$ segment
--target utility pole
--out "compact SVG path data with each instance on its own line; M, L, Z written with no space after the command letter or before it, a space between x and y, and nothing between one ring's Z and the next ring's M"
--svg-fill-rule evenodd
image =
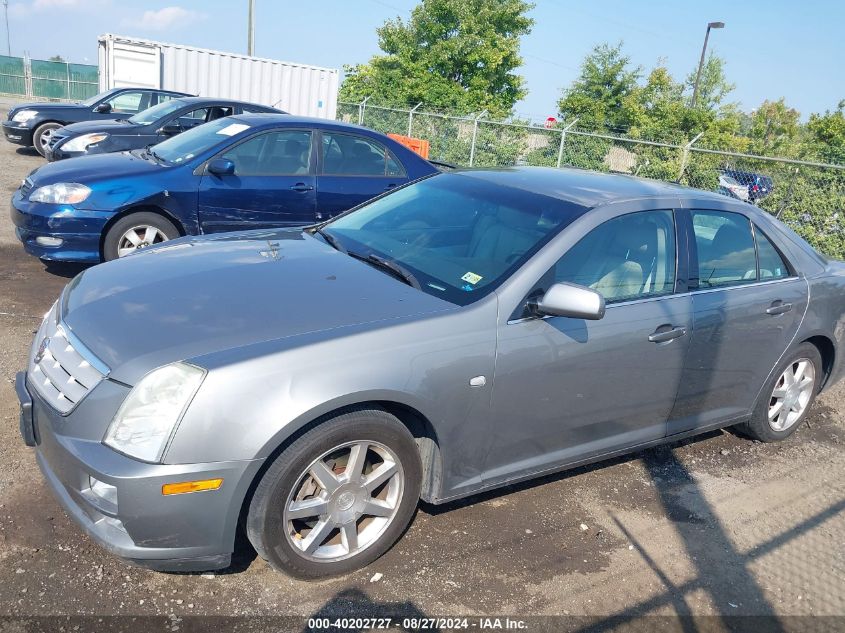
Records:
M3 0L4 7L5 21L7 40L7 52L8 56L11 56L10 37L9 33L8 8L8 0Z
M702 72L709 35L711 28L716 29L724 28L725 24L724 22L712 22L708 23L702 51L694 85L692 98L691 107L695 108L697 104L697 98L700 80Z
M254 0L248 0L248 56L254 56L254 29L255 25L254 12Z

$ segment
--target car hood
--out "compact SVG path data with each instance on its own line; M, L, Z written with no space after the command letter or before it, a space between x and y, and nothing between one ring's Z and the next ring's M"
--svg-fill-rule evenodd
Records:
M136 125L124 120L116 119L118 120L93 120L74 123L64 126L63 130L72 135L78 135L90 133L103 132L113 134L136 134L143 126Z
M82 109L84 107L77 103L58 103L35 102L31 103L20 104L11 109L9 113L10 118L16 113L22 110L35 110L39 112L56 112L67 111L73 109Z
M128 152L81 156L72 160L66 160L48 163L37 169L28 177L34 187L38 187L59 182L72 182L85 184L96 180L109 179L114 179L153 172L165 168L161 164L140 157L136 154Z
M66 326L111 370L111 377L131 385L155 367L220 351L305 334L315 334L355 326L378 327L401 320L459 308L450 303L413 288L371 266L342 253L298 229L267 231L254 231L210 237L188 237L89 269L74 278L63 294L63 318Z

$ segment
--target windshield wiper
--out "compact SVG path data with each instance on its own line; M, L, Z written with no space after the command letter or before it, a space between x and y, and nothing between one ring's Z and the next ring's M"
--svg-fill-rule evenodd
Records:
M151 156L157 161L163 164L167 163L166 162L160 155L158 155L152 147L148 145L146 149L147 153Z
M416 289L421 289L420 283L414 275L395 261L389 260L374 254L364 255L348 252L350 256L370 264L377 268L385 271Z
M326 232L322 228L318 228L314 231L326 240L328 244L337 250L343 253L347 253L347 249L338 241L336 237L331 234Z

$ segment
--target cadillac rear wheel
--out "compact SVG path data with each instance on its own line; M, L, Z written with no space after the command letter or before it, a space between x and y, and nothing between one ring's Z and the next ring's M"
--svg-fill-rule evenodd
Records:
M420 490L421 463L413 436L397 418L380 409L358 409L345 412L315 427L293 442L272 464L259 482L250 505L247 521L247 534L258 553L274 567L293 576L311 578L346 573L367 565L387 551L405 530L416 508Z
M157 213L147 212L137 212L123 217L108 230L103 245L103 259L107 261L123 257L143 248L164 242L179 236L179 232L171 222Z
M772 377L762 393L750 420L740 426L739 430L746 435L761 441L770 442L784 439L794 433L805 418L822 384L823 366L821 356L817 348L810 343L804 342L787 355L774 371Z

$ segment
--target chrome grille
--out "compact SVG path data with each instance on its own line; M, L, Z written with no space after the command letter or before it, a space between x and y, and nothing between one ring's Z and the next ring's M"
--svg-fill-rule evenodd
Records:
M51 406L63 414L69 413L105 376L102 364L85 350L65 328L58 317L58 301L46 315L36 336L30 357L29 372L29 380L41 397Z

